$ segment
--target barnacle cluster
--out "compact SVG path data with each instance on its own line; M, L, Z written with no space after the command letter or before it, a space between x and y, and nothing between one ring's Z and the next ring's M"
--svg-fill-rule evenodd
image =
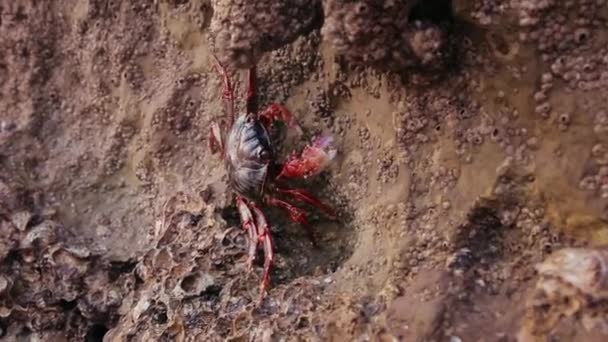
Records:
M344 56L350 61L358 64L377 67L388 70L419 66L420 67L436 68L442 64L446 45L446 32L438 26L428 20L409 20L411 12L418 1L381 1L325 0L323 4L325 19L322 31L325 40L329 41L338 53Z
M321 20L321 5L319 0L296 0L262 1L231 0L227 1L213 1L214 14L211 23L211 31L213 32L214 44L217 50L217 57L223 62L238 68L247 68L252 66L256 63L263 53L276 49L293 41L298 37L311 31Z
M322 32L323 38L331 44L338 54L355 64L375 67L385 70L396 70L408 67L421 67L435 69L442 67L448 54L447 33L444 28L429 20L409 19L412 10L419 2L414 0L397 2L393 1L347 0L286 0L270 2L248 2L241 0L231 0L214 3L214 15L211 26L218 56L221 60L238 68L246 68L255 64L263 53L276 49L293 41L299 36L307 33L323 23Z

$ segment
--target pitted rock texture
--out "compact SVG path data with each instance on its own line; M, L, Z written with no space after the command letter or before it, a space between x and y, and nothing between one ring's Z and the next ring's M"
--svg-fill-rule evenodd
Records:
M119 316L119 308L124 299L134 289L135 279L129 272L130 263L113 263L103 256L108 254L103 247L74 235L53 219L53 212L32 212L27 205L30 195L19 193L0 180L0 189L4 190L0 195L0 338L11 340L23 338L33 331L35 336L41 340L55 340L61 337L71 340L83 340L97 327L116 324Z

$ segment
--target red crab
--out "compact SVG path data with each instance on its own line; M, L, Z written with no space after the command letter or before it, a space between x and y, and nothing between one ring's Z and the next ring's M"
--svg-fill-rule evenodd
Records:
M260 302L264 297L270 280L269 274L273 258L273 244L267 220L259 206L263 204L282 208L287 212L291 220L304 226L312 243L316 245L313 233L307 223L305 211L279 198L280 195L288 196L295 200L317 207L331 218L335 219L335 213L333 209L325 205L304 189L288 187L284 182L289 179L310 177L318 174L325 169L336 154L331 137L317 137L311 145L305 147L300 157L295 152L283 163L277 162L273 143L271 136L276 122L281 121L291 128L300 128L291 114L283 105L272 104L262 111L258 112L255 107L255 67L248 70L248 87L246 95L246 112L236 117L234 110L234 94L229 75L214 55L215 67L223 80L223 94L224 110L228 118L228 123L222 121L222 125L212 124L209 136L209 146L213 154L220 152L223 158L231 187L236 193L236 204L243 227L248 233L249 243L247 266L251 270L258 246L262 245L265 256L264 269L261 284ZM223 135L222 128L229 128L227 135Z

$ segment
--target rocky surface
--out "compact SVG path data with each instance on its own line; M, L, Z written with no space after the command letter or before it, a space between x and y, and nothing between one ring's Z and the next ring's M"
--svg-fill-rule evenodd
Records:
M323 1L324 20L317 22L302 8L313 2L276 3L262 11L261 4L199 0L116 2L118 1L0 1L0 336L7 340L178 340L284 340L523 341L602 341L606 339L605 273L597 272L607 259L602 248L608 241L608 116L604 101L608 87L607 8L605 1L453 0L447 15L440 0L422 8L419 2L384 2L382 9L367 1ZM261 107L275 101L287 105L303 127L303 136L288 136L283 153L300 148L318 133L333 134L339 154L332 168L304 185L339 211L339 221L330 221L314 214L309 217L320 247L312 248L303 230L274 209L266 208L276 246L272 288L262 306L256 306L262 264L246 273L247 233L241 230L221 161L207 150L208 127L221 116L221 81L212 66L211 51L230 63L238 91L238 108L244 107L244 68L258 61L258 101ZM364 27L377 27L379 22L391 23L372 36ZM573 270L571 260L581 259L586 267ZM276 10L280 15L251 19Z
M228 65L239 68L248 68L254 66L265 53L276 49L294 41L299 36L310 33L322 23L321 1L317 0L285 0L273 1L217 0L213 2L213 15L210 28L218 59Z
M451 6L450 1L415 1L390 1L325 0L323 4L325 19L322 31L324 39L331 44L336 53L342 55L351 63L363 66L371 66L384 71L396 71L416 67L418 72L424 69L436 70L444 68L451 56L448 27L450 19L449 15Z

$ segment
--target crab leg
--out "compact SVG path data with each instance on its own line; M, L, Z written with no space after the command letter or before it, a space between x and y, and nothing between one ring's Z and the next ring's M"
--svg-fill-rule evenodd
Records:
M249 236L249 247L247 263L247 268L249 272L252 267L254 261L258 243L258 232L256 226L254 222L253 216L246 202L241 196L237 196L236 201L237 206L241 219L243 229L247 231Z
M290 219L294 222L298 223L304 227L309 238L314 246L317 246L317 242L312 229L308 224L305 211L289 203L275 198L268 198L266 202L270 205L284 209L289 215Z
M304 189L293 188L291 189L276 189L282 193L287 194L298 200L302 202L307 203L321 210L327 215L332 218L336 217L335 211L330 207L324 204L317 198L313 195Z
M211 125L208 137L208 146L212 154L219 152L223 154L224 153L224 149L222 135L222 131L220 126L217 122L213 122Z
M231 126L234 122L235 117L234 112L234 90L232 87L230 79L225 69L214 54L212 56L215 62L214 66L216 70L222 77L224 86L223 91L224 107L229 120L229 126Z
M253 113L257 112L255 94L256 89L255 88L256 70L257 70L255 65L248 70L248 76L247 74L248 82L246 97L246 108L248 113Z
M336 156L336 149L332 146L333 140L331 136L322 136L315 139L312 145L305 147L300 157L298 157L295 153L290 156L277 177L277 179L282 178L307 178L318 174L323 171Z
M262 280L260 287L261 288L259 301L261 302L264 297L270 282L270 271L272 264L274 255L273 252L273 244L271 236L270 230L265 217L262 211L253 203L250 203L251 207L255 215L256 220L256 224L258 228L258 234L259 242L263 245L265 256L264 269L263 273Z

